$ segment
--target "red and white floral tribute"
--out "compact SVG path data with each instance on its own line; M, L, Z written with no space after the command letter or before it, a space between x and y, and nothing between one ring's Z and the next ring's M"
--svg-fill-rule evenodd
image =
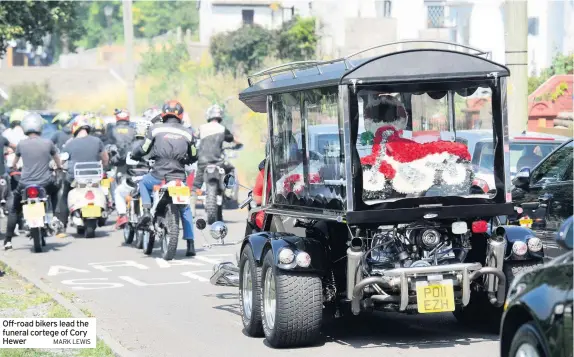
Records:
M363 190L370 192L384 191L391 189L401 194L415 194L425 192L436 184L459 185L467 182L472 172L470 165L470 154L465 144L447 141L438 141L421 143L402 137L403 131L391 125L385 125L376 130L371 154L360 159L363 166Z
M277 181L276 186L277 193L286 196L287 193L292 192L299 196L303 191L305 186L303 170L303 165L300 164L287 174ZM309 183L313 184L321 182L321 171L324 166L324 164L318 161L311 160L309 164Z

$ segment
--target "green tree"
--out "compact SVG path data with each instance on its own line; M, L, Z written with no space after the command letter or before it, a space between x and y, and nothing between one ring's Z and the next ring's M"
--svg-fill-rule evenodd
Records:
M284 24L277 34L277 50L278 58L285 60L299 61L303 60L307 60L314 57L318 40L318 38L315 32L315 18L305 18L295 17L294 19Z
M528 82L528 93L530 94L534 91L547 80L551 77L555 75L566 74L572 74L574 66L574 54L557 54L553 59L551 67L542 70L539 76L533 76L529 77Z
M41 45L46 34L59 34L66 33L69 40L73 41L80 37L83 31L76 26L78 17L80 13L80 9L74 1L37 1L28 0L24 1L0 1L0 57L4 55L8 41L19 39L24 39L34 45Z
M25 83L11 87L9 91L9 99L3 106L3 111L9 111L15 109L26 109L30 110L39 109L48 109L53 103L53 99L50 94L51 92L47 81L41 84L31 83Z
M244 26L235 31L218 34L212 37L210 47L210 52L214 62L214 65L217 71L229 71L235 75L246 74L261 67L265 58L273 54L274 46L272 32L256 25Z

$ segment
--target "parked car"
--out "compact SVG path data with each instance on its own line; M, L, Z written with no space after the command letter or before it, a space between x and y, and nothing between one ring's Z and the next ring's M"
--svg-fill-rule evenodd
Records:
M530 167L531 169L560 145L570 139L563 136L532 132L526 132L509 138L510 162L510 172L511 180L523 167ZM494 164L494 150L491 130L458 130L456 133L456 141L466 145L471 155L471 160L478 184L481 187L487 192L495 186L493 170Z
M523 168L516 176L513 181L512 198L516 206L521 208L523 217L527 216L531 220L528 225L542 237L552 238L562 222L568 217L573 215L573 183L574 140L570 139L559 147L533 168Z
M557 243L568 251L542 267L529 271L524 271L522 275L516 276L509 288L500 331L500 341L501 357L519 357L523 356L546 357L571 357L573 353L573 259L573 217L571 216L563 224L555 238Z

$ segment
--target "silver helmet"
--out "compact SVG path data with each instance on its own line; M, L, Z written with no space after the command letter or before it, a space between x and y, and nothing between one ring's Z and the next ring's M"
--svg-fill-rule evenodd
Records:
M206 114L206 120L209 121L213 119L217 119L221 122L224 116L224 111L222 107L216 104L213 105L207 109Z
M28 134L33 133L41 134L43 128L44 120L39 114L35 113L29 113L22 118L21 126L24 134Z

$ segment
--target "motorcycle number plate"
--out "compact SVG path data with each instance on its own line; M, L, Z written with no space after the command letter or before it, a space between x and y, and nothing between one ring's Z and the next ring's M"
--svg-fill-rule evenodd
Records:
M42 227L44 224L45 211L45 207L43 202L38 202L40 203L27 204L23 206L23 215L25 220L30 228Z
M85 218L97 218L101 217L101 208L96 206L90 205L81 208L82 217Z
M176 186L174 187L169 187L168 190L169 195L172 199L173 203L178 204L188 204L189 202L190 195L190 191L189 187L185 186Z
M111 184L111 183L110 179L102 179L101 182L101 187L106 188L110 188Z
M434 313L454 311L455 309L453 282L452 280L444 280L440 281L417 281L416 286L417 305L419 313Z
M523 218L519 220L519 222L520 226L530 228L532 227L533 221L532 219L527 219Z

